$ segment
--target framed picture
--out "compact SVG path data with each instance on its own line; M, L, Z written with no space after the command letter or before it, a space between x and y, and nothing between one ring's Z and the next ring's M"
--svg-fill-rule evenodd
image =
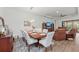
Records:
M30 26L32 24L28 21L24 21L24 26Z

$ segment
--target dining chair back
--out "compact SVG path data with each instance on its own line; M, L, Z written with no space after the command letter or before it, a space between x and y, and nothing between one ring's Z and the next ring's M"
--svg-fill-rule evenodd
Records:
M27 43L27 40L25 39L27 39L26 36L25 32L23 31L21 31L22 35L21 36L24 42Z
M35 32L42 32L42 29L40 28L36 28L32 31Z
M22 31L23 36L27 41L27 42L29 45L37 42L37 40L29 36L27 32Z
M52 38L54 34L54 32L50 32L46 34L48 35L46 37L41 39L41 40L38 42L46 48L51 47L51 51L52 50L52 46L54 43L52 40ZM52 45L52 43L53 43L53 44Z
M49 31L47 29L43 29L43 32L46 33Z
M21 31L23 36L23 38L24 40L22 41L25 41L28 47L28 51L30 51L30 46L33 45L33 44L39 42L35 39L30 37L27 32Z

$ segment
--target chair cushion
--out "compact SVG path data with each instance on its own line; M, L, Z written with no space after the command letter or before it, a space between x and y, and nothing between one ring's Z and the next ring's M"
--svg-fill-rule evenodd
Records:
M31 44L33 44L39 41L35 40L37 39L30 38L26 40L28 41L26 42L30 45Z
M45 47L48 47L53 43L52 38L54 34L54 32L49 32L47 35L47 37L41 39L39 42L41 44Z

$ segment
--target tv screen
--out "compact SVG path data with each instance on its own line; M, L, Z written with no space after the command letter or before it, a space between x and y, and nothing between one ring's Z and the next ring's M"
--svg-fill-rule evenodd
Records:
M52 23L51 22L47 22L46 26L47 24L47 27L50 27Z

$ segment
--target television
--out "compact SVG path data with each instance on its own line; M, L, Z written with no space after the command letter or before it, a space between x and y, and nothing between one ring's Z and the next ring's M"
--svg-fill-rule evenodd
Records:
M47 28L51 28L53 23L51 22L47 22L46 25Z
M52 22L46 22L42 24L42 28L44 29L48 29L48 32L50 32L54 30L54 23Z

